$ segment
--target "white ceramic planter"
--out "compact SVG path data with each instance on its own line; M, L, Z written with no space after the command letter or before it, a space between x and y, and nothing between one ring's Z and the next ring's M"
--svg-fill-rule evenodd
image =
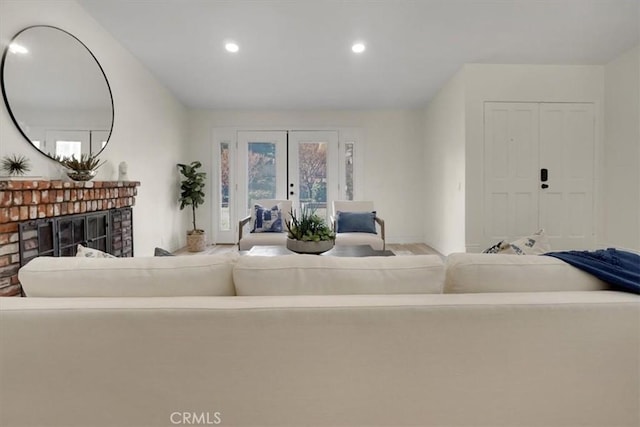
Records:
M334 244L334 240L322 241L315 242L313 241L303 241L287 238L287 243L286 245L288 249L294 252L302 254L320 254L329 250L333 248Z

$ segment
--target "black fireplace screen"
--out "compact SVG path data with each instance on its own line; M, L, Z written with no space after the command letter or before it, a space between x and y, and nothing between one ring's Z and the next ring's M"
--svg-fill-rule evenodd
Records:
M119 256L133 256L132 210L128 207L113 210L26 221L20 224L19 229L20 255L21 265L24 265L37 256L75 256L79 244Z

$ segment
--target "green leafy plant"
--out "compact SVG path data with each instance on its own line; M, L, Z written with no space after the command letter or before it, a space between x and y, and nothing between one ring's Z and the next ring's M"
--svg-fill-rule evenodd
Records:
M293 209L290 214L292 220L285 223L288 230L288 237L292 239L304 241L326 241L335 239L335 235L324 219L316 214L314 209L303 208L299 217Z
M196 218L195 211L204 201L204 195L203 188L205 187L206 173L204 172L199 172L198 170L202 165L200 161L195 161L190 164L177 164L181 174L183 175L185 179L181 181L181 192L179 200L181 210L188 206L192 206L193 224L193 229L192 233L201 233L204 231L198 229L196 225Z
M59 162L65 167L74 171L92 171L96 170L106 162L104 161L101 163L97 157L87 154L82 154L78 160L73 154L71 157L66 157L56 156L55 159Z
M25 156L13 154L14 155L3 157L0 163L2 170L11 175L17 176L18 175L23 175L31 170L31 166L29 160Z

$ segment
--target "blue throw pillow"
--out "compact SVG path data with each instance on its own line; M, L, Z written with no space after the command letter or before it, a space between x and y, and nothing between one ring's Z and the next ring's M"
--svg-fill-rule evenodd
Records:
M359 232L377 234L375 224L376 212L344 212L338 211L336 215L336 232L338 233Z
M252 232L282 232L283 230L282 216L280 204L276 205L269 209L255 203L254 207L255 217Z

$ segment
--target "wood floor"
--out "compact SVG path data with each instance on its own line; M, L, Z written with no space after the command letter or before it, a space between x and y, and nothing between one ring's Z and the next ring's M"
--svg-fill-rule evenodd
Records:
M412 255L417 255L430 254L441 255L440 253L425 244L419 243L415 243L411 244L387 244L385 249L393 251L397 256ZM238 245L220 244L216 245L207 246L204 252L188 252L186 247L174 252L175 255L191 255L220 254L238 252Z

